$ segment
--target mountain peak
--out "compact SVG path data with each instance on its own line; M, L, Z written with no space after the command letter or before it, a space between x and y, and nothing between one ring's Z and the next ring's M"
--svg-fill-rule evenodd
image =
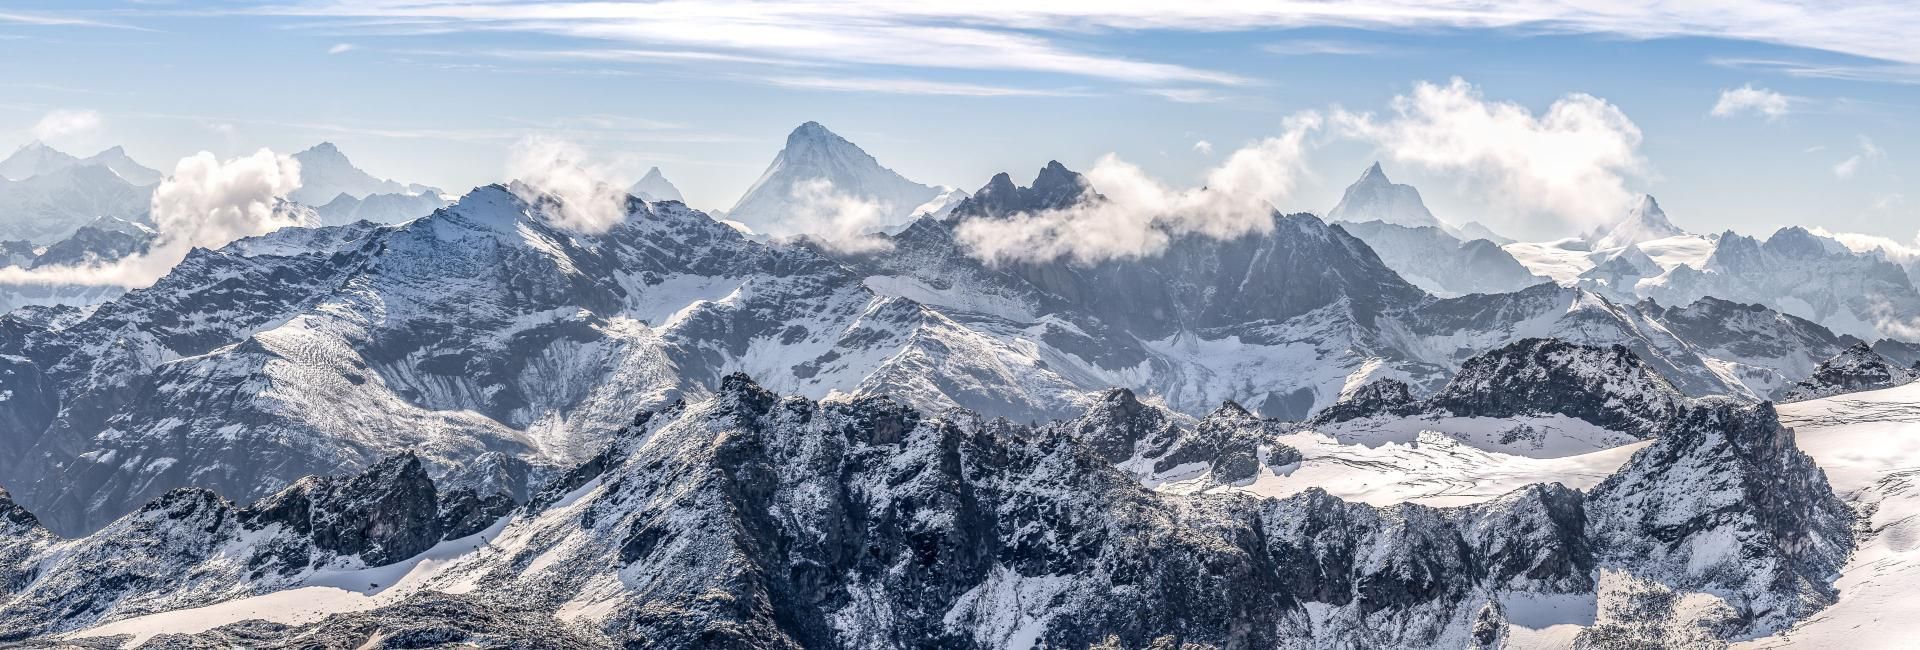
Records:
M826 183L831 196L851 198L878 204L881 215L867 226L882 230L912 220L915 210L941 194L941 189L914 182L884 166L857 145L836 134L817 122L809 121L794 129L762 175L727 213L730 219L743 223L754 232L779 236L805 234L802 229L820 225L796 223L795 216L811 210L799 203L818 193L810 190L803 196L796 192L803 184Z
M1589 238L1594 249L1616 248L1647 241L1688 234L1672 223L1655 198L1649 194L1642 194L1637 198L1625 217L1612 225L1596 230Z
M1361 183L1368 182L1391 183L1385 174L1380 163L1376 160L1367 168L1356 182Z
M1409 185L1391 183L1379 163L1375 162L1364 171L1358 179L1346 189L1340 202L1327 213L1327 220L1354 222L1378 221L1406 227L1438 227L1442 225L1425 206L1417 190Z
M649 168L645 175L628 189L628 193L635 197L649 202L666 201L676 201L685 202L683 195L664 175L656 165Z
M1081 174L1074 172L1057 161L1049 161L1036 175L1029 187L1017 187L1007 172L997 173L986 185L956 206L950 214L956 217L999 217L1022 213L1030 213L1063 208L1099 196Z
M852 144L816 121L808 121L795 128L788 136L786 146L793 147L799 144L818 142L832 142L837 141Z

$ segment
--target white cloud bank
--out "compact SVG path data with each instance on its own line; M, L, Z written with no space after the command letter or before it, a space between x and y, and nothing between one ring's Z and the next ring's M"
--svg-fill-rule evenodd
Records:
M1739 88L1723 90L1710 113L1716 117L1733 117L1747 113L1757 113L1769 120L1774 120L1786 115L1791 111L1791 104L1796 99L1768 89L1756 87L1749 83Z
M1548 219L1580 231L1618 218L1628 207L1634 195L1628 188L1629 179L1647 175L1647 164L1639 152L1643 134L1622 110L1602 99L1581 92L1565 95L1537 115L1520 104L1486 99L1478 88L1457 77L1444 84L1416 83L1412 93L1394 98L1391 116L1336 111L1333 120L1341 135L1372 143L1389 159L1459 176L1490 211L1515 222L1526 219Z
M1234 152L1206 174L1206 184L1197 188L1172 188L1147 175L1142 169L1109 153L1085 174L1090 184L1106 198L1063 209L991 219L971 219L958 224L955 235L976 256L991 263L1049 261L1062 258L1085 264L1111 259L1137 258L1161 253L1175 236L1194 234L1223 239L1272 230L1274 205L1285 203L1307 173L1305 158L1309 134L1321 129L1324 120L1316 113L1302 113L1289 118L1281 135L1261 140Z
M828 248L851 253L875 252L892 249L891 242L874 234L886 225L891 206L874 200L836 191L831 181L821 178L795 182L790 189L792 212L784 219L770 225L768 234L777 237L807 235Z
M559 227L584 234L598 234L606 232L623 221L627 217L626 202L628 195L613 179L624 177L613 169L593 163L582 148L570 142L543 136L530 136L520 140L510 150L507 165L508 178L516 180L509 185L515 194L529 203L551 202L552 206L547 212L550 222Z
M148 286L179 263L194 247L216 249L241 238L266 234L287 226L310 225L306 213L289 209L283 198L300 186L299 163L290 157L263 148L252 155L223 161L206 151L178 161L172 174L156 187L149 207L157 235L147 252L103 264L26 269L19 267L0 268L0 284L62 284L138 288Z

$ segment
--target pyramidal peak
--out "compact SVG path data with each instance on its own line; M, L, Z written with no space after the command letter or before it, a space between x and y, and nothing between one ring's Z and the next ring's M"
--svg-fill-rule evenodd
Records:
M916 210L942 194L943 189L914 182L886 167L861 148L817 122L809 121L793 129L764 173L726 214L756 232L778 235L800 234L815 224L795 223L795 215L820 213L819 207L807 203L822 198L817 190L823 181L832 199L850 199L879 206L880 215L872 225L883 229L912 221Z
M1431 227L1440 228L1444 225L1428 210L1416 189L1410 185L1392 183L1379 163L1375 162L1365 170L1357 180L1346 189L1340 202L1327 213L1327 220L1353 222L1381 221L1390 224L1408 227Z
M1624 218L1612 225L1597 230L1589 237L1593 249L1600 250L1621 247L1653 240L1689 234L1674 225L1654 197L1643 193L1634 203Z
M668 201L666 200L685 202L683 195L663 174L657 166L652 166L641 179L628 188L628 193L647 202Z

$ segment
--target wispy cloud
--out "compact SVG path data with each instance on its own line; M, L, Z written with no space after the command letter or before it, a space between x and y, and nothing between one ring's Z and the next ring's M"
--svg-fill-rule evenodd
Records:
M1872 140L1864 135L1858 137L1859 145L1859 151L1835 165L1832 170L1835 176L1841 179L1847 179L1853 177L1866 163L1884 158L1886 153Z
M1151 31L1221 32L1322 27L1392 30L1495 29L1544 34L1604 34L1631 38L1704 37L1751 41L1833 52L1897 64L1920 65L1920 13L1907 0L1860 0L1842 4L1813 0L1749 0L1736 12L1710 3L1658 0L1624 3L1595 3L1578 0L1536 0L1489 5L1482 0L1357 0L1350 2L1225 2L1180 4L1083 0L1039 3L1007 0L906 2L862 0L765 3L746 0L664 0L657 2L446 2L435 0L359 0L260 5L250 12L323 19L328 29L392 34L520 31L572 37L590 42L712 54L847 64L1044 72L1147 85L1185 84L1234 85L1250 81L1234 73L1123 56L1061 43L1055 36ZM1340 41L1306 42L1274 49L1299 53L1361 54L1366 48Z
M1201 140L1194 143L1192 146L1193 151L1205 155L1212 155L1214 147L1212 143L1206 140Z
M1227 101L1228 97L1208 88L1149 88L1141 91L1147 94L1161 97L1178 103L1215 103Z
M28 13L7 11L0 13L0 23L10 23L39 26L57 26L120 29L143 31L155 31L148 28L125 24L102 21L66 14Z
M1262 50L1269 53L1286 56L1378 56L1401 53L1403 49L1359 41L1336 40L1299 39L1269 43L1261 46Z
M1709 59L1709 63L1723 67L1770 72L1791 77L1902 84L1920 84L1920 64L1876 62L1870 61L1855 63L1817 63L1794 60L1720 57Z
M863 92L888 94L993 97L1026 96L1084 96L1085 92L1068 89L1027 88L914 79L841 77L798 77L768 76L758 79L765 83L781 87L846 92Z
M330 47L326 52L330 55L336 55L348 52L354 50L355 46L349 43L339 43Z
M1755 87L1750 83L1739 88L1727 89L1722 91L1710 114L1716 117L1728 118L1747 113L1756 113L1764 116L1769 121L1777 119L1789 113L1794 103L1804 100L1767 89Z

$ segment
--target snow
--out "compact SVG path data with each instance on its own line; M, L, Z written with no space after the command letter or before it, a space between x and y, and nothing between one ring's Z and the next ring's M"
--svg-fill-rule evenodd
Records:
M1548 458L1536 458L1475 448L1449 435L1431 430L1421 430L1410 440L1379 440L1369 444L1345 442L1315 430L1281 436L1276 441L1295 448L1305 458L1300 464L1264 469L1252 483L1239 487L1219 486L1200 479L1163 484L1159 489L1171 493L1234 490L1262 496L1286 497L1316 486L1341 499L1379 505L1413 502L1436 506L1451 506L1485 502L1531 484L1557 482L1575 489L1591 488L1623 465L1633 453L1651 443L1640 442L1579 454Z
M334 614L364 611L395 603L425 587L440 571L457 560L478 553L505 528L512 517L504 517L485 530L470 536L442 542L413 558L386 566L347 570L321 570L309 576L301 586L198 608L183 609L119 620L65 635L69 639L129 635L121 647L137 647L158 634L193 634L244 620L263 620L292 625L314 622Z
M1507 644L1509 650L1554 650L1572 647L1577 634L1586 627L1593 624L1597 610L1597 600L1595 594L1542 594L1509 592L1501 595L1498 599L1509 622Z

